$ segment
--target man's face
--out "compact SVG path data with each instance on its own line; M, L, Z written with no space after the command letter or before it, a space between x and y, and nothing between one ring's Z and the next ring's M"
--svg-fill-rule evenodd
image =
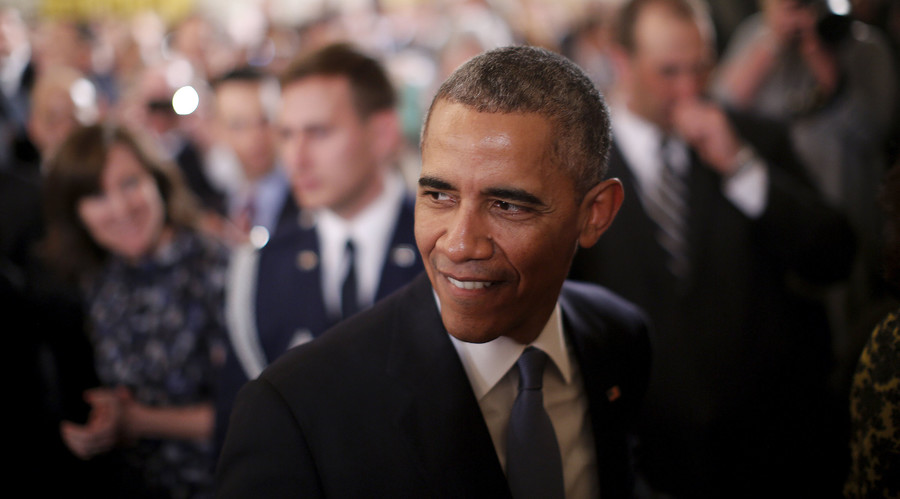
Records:
M233 150L241 164L245 174L251 180L257 179L269 173L273 169L275 152L274 135L263 105L260 84L252 82L225 82L216 89L216 129L221 140Z
M627 83L629 109L665 130L672 130L672 110L679 102L698 98L704 89L710 66L710 51L696 24L673 16L657 5L650 5L642 11L635 26L635 50L629 55Z
M78 124L75 115L75 105L66 89L52 86L35 93L29 118L28 128L30 137L44 157L49 157L68 135Z
M329 208L345 218L351 218L378 196L382 187L382 153L378 145L378 124L374 116L364 120L359 117L354 105L349 82L343 77L312 76L290 84L282 90L282 102L278 126L281 158L289 174L295 198L300 205L307 208Z
M463 341L482 343L504 335L523 343L531 342L540 332L553 309L573 256L589 209L579 205L571 176L561 171L551 156L552 126L546 118L536 114L510 113L481 113L463 105L441 101L436 104L430 118L422 155L422 169L417 196L415 219L415 237L431 282L440 300L443 323L450 334Z

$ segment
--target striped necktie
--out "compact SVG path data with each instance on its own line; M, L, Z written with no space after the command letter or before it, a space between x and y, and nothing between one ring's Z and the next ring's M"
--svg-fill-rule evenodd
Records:
M659 244L667 253L667 267L674 276L680 279L686 278L690 271L687 222L688 198L688 187L684 178L672 166L672 145L667 137L663 137L659 153L662 166L657 184L654 188L647 189L643 192L645 204L648 214L658 227L656 238Z

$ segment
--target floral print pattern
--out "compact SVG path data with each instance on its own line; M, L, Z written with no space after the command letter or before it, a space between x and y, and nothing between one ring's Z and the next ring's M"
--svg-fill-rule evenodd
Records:
M224 359L225 343L224 297L228 252L224 246L190 231L179 231L169 244L152 257L133 265L114 257L86 289L97 371L102 383L107 387L125 386L131 391L136 401L151 406L181 406L212 401L217 369ZM140 472L148 489L163 491L170 497L197 497L212 489L212 443L168 440L142 440L122 451L127 467Z
M850 475L843 493L848 498L900 498L900 323L899 310L890 314L875 329L860 358L851 391L850 404L852 426L851 447L852 462Z

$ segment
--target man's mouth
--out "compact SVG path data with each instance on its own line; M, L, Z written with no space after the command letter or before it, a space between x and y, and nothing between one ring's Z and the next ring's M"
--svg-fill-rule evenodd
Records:
M447 280L456 287L463 289L470 290L483 289L489 287L492 283L488 281L462 281L446 276Z

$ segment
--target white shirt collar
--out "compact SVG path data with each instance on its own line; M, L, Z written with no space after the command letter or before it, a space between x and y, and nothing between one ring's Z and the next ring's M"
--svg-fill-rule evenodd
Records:
M371 304L374 300L381 273L404 197L405 189L402 178L395 174L390 174L385 177L383 189L377 198L352 219L348 220L327 209L318 210L315 214L317 231L319 239L323 289L327 307L339 307L340 285L348 264L344 259L347 238L352 238L355 248L359 297L362 304Z
M611 110L613 135L617 145L641 188L646 190L655 187L662 168L659 150L664 133L657 126L639 116L631 111L623 101L619 100L613 103ZM680 175L686 174L690 164L688 148L682 140L673 137L669 146L671 150L673 169Z
M520 344L507 337L503 336L489 342L479 344L461 341L450 335L452 341L462 362L477 400L481 400L515 364L527 345ZM530 344L545 352L557 368L567 384L573 379L563 331L560 308L557 302L551 315L537 339Z

